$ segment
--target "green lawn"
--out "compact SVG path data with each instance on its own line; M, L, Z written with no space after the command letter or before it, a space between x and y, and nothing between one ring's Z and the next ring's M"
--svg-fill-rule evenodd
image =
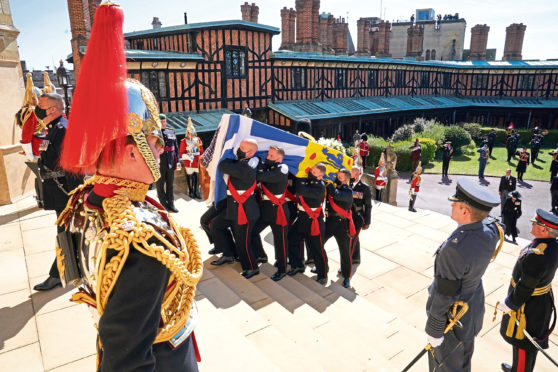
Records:
M513 158L508 164L507 160L507 150L503 147L495 147L485 169L484 176L490 176L501 177L507 168L512 168L512 176L517 176L516 168L517 164L517 157ZM527 171L524 175L524 180L549 181L550 177L550 164L553 158L547 153L553 149L547 148L543 148L539 153L538 159L534 165L532 163L527 167ZM454 155L449 167L449 174L478 175L478 152L473 155ZM423 166L424 173L433 174L441 174L442 166L442 159L435 159L434 161Z

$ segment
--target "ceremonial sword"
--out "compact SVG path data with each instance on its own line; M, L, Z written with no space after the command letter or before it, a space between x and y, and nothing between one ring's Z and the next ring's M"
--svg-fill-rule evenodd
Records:
M444 334L448 333L455 325L462 328L461 322L459 321L468 310L468 304L462 301L456 301L453 305L451 310L448 315L449 315L449 322L444 331ZM415 357L401 372L407 372L417 361L421 359L424 354L428 351L434 356L434 348L428 343Z

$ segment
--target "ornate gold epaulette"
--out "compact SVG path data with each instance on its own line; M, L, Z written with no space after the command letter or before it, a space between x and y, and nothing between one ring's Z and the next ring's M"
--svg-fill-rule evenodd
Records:
M535 247L531 248L531 251L536 254L539 255L544 255L544 252L548 246L546 243L540 243Z

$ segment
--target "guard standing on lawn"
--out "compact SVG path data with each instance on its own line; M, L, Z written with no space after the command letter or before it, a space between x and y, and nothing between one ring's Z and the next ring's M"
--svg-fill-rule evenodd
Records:
M488 135L488 140L489 156L492 156L492 151L495 143L496 137L496 133L495 129L491 129L491 131Z
M499 198L472 180L461 178L457 181L456 194L449 199L452 203L452 219L458 223L458 227L454 230L437 251L434 266L434 280L429 289L429 296L426 307L427 315L426 331L429 344L434 348L433 355L428 353L430 371L442 372L447 371L470 371L475 337L481 330L483 321L485 299L482 278L490 261L494 258L499 250L496 247L500 238L503 243L503 232L494 219L487 217L491 209L499 204ZM461 320L462 327L454 327L449 332L444 334L448 319L448 311L458 300L468 304L469 310Z
M452 155L454 151L453 147L451 145L451 141L448 141L443 145L442 150L442 158L443 162L442 167L442 177L448 178L448 173L450 162L452 159Z
M541 134L536 134L530 142L531 148L532 161L534 164L538 157L538 154L541 148L543 135Z
M517 172L517 179L522 182L523 182L523 176L527 169L527 167L529 163L529 153L527 153L526 149L524 146L519 154L519 158L518 163L516 168Z
M501 177L499 187L499 193L501 201L501 211L500 215L503 216L504 204L507 199L509 192L516 190L516 178L511 175L511 169L507 169L505 175Z
M551 174L550 179L551 182L558 173L558 148L556 148L556 149L549 152L549 153L552 157L552 161L551 163L550 170Z
M513 366L502 362L502 370L507 372L516 371L532 372L534 368L538 350L525 336L524 331L528 332L543 350L548 348L548 338L555 326L550 326L551 317L556 316L551 286L558 266L558 244L556 240L558 236L558 216L541 209L536 209L536 215L531 221L533 225L531 232L535 239L526 247L522 250L512 272L511 281L506 298L498 303L498 308L505 313L501 323L500 332L505 341L513 346Z
M361 180L362 168L358 167L353 167L351 171L352 178L351 180L352 184L351 185L353 192L353 220L356 232L355 237L351 240L352 245L351 249L352 253L352 264L359 264L361 260L360 253L360 246L359 235L361 230L366 230L370 227L371 221L372 201L372 193L370 187Z
M516 148L517 144L516 145L517 138L515 135L515 131L511 129L511 132L507 135L506 140L507 160L507 162L510 162L511 160L515 155Z
M270 226L273 234L274 247L277 266L277 272L270 277L275 281L281 280L286 274L287 270L287 250L288 244L287 237L288 231L289 211L286 201L286 192L289 172L287 164L282 164L285 153L282 148L275 146L271 146L268 151L267 157L264 165L259 167L256 177L261 186L262 193L261 217L255 224L253 234L253 243L255 255L259 258L266 257L262 244L260 233L268 226Z
M360 156L361 157L363 169L366 165L366 160L369 154L369 145L367 141L368 140L368 136L366 134L362 134L360 144L359 143L360 155Z
M156 182L158 198L160 202L168 211L177 213L178 211L174 204L174 172L177 166L179 149L176 135L173 129L166 127L166 116L160 113L159 118L161 122L162 131L162 135L164 142L164 151L160 157L160 168L161 178Z
M347 169L342 169L337 173L337 177L334 184L329 182L326 187L327 193L326 210L325 235L324 244L332 237L334 237L338 245L340 256L341 271L344 279L342 285L346 288L350 286L350 279L352 271L352 254L351 250L352 244L352 240L356 233L352 215L353 191L349 185L351 174Z
M243 270L242 275L248 279L259 273L258 265L252 249L251 241L252 239L252 231L255 223L260 216L260 210L254 192L256 188L256 174L258 165L260 161L255 155L258 148L256 141L252 139L248 139L242 141L236 152L237 159L225 159L220 162L218 166L218 170L223 173L229 175L229 180L227 186L227 196L226 219L231 221L234 238L237 252L240 258L241 264Z
M482 145L484 146L476 151L480 154L478 159L479 163L479 167L478 174L479 179L484 179L484 171L489 157L488 152L487 145Z

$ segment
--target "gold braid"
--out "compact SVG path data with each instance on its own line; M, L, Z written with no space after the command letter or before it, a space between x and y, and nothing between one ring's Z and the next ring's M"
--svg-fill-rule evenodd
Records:
M177 227L173 220L169 218L172 230L179 232L178 237L181 247L175 247L159 234L149 225L138 221L129 198L123 195L118 195L103 200L103 206L109 231L103 242L101 249L101 262L97 282L96 299L98 313L102 315L115 284L122 270L129 253L131 245L140 252L161 262L171 273L169 281L170 286L164 297L161 310L161 314L164 324L159 330L155 343L169 341L186 324L194 298L196 284L201 278L203 266L200 251L190 230ZM118 252L106 263L106 256L108 248ZM158 243L147 243L152 238L156 239ZM123 223L132 228L124 231Z

